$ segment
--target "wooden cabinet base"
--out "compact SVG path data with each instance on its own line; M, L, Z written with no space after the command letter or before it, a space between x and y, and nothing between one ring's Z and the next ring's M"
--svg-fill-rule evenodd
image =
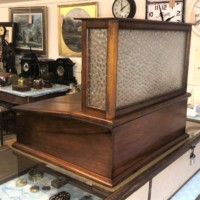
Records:
M15 108L18 112L16 134L17 132L17 141L13 146L17 148L67 169L68 170L109 187L114 187L132 174L163 153L189 136L185 133L186 117L185 119L187 104L187 94L168 101L163 102L155 106L132 113L128 115L119 117L113 120L107 121L89 116L85 114L81 116L81 111L72 112L66 109L66 104L69 104L71 96L63 100L62 112L52 111L53 103L58 102L57 97L55 100L40 102L19 106ZM58 97L62 99L67 97Z

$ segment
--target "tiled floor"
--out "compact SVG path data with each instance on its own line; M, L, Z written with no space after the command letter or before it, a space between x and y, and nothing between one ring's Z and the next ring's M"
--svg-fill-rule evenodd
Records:
M196 200L197 198L200 193L200 171L194 175L178 192L171 198L169 199L172 200Z

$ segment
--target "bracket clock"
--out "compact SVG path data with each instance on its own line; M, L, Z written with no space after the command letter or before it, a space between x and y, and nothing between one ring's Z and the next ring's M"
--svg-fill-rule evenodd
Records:
M31 77L32 78L37 78L39 74L39 70L38 61L36 54L34 53L30 50L30 53L28 53L23 56L22 55L21 62L21 73L22 77L27 78Z
M39 66L39 72L41 76L45 75L49 73L54 73L55 60L53 59L40 59L38 60Z
M54 81L52 82L60 84L65 84L67 85L71 83L75 83L76 85L76 80L74 76L73 75L73 67L75 63L73 63L71 59L67 58L58 58L55 62Z
M183 22L184 20L184 0L162 0L146 0L146 19L151 20L162 21L179 22Z

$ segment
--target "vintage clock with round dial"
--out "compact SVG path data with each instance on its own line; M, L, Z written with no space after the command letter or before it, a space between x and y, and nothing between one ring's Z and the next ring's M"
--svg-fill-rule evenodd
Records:
M114 16L114 17L119 18L133 18L136 12L136 5L134 0L115 0L112 7L112 12Z
M55 69L55 76L53 81L54 83L63 84L76 83L76 80L74 76L73 75L73 65L74 67L75 63L73 63L71 59L67 58L58 58L55 62L54 71Z
M194 32L198 34L199 36L200 34L200 0L195 0L194 3L193 3L189 13L189 21L192 23L194 23L193 28Z
M6 28L4 26L0 26L0 37L5 37L6 33Z
M184 0L146 0L146 19L151 20L162 21L179 22L183 22L184 20Z
M22 56L21 61L21 73L22 77L27 78L31 77L32 78L37 78L39 74L39 69L37 56L35 55L36 54L30 51L30 53L28 53Z

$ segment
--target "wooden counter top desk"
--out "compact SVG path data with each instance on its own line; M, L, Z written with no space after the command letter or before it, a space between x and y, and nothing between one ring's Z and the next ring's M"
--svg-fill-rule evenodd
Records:
M42 158L65 168L70 171L111 189L117 186L133 174L150 162L188 138L186 131L186 114L188 93L186 92L191 28L191 24L168 23L140 20L106 18L102 19L91 18L82 20L82 43L83 47L82 58L82 93L69 95L24 105L19 105L14 108L19 114L17 118L17 141L14 147Z
M3 105L7 104L8 103L10 107L6 112L6 114L4 114L4 129L6 130L6 134L10 131L12 132L9 127L12 126L12 130L13 129L15 118L15 117L11 111L10 113L10 108L13 106L11 105L15 105L24 104L41 100L55 97L65 95L69 89L69 86L63 85L54 84L52 88L45 88L38 90L36 90L32 88L31 91L23 92L16 91L12 90L12 85L3 87L0 87L0 101L3 101ZM0 134L1 140L1 144L3 144L3 133L1 130Z

